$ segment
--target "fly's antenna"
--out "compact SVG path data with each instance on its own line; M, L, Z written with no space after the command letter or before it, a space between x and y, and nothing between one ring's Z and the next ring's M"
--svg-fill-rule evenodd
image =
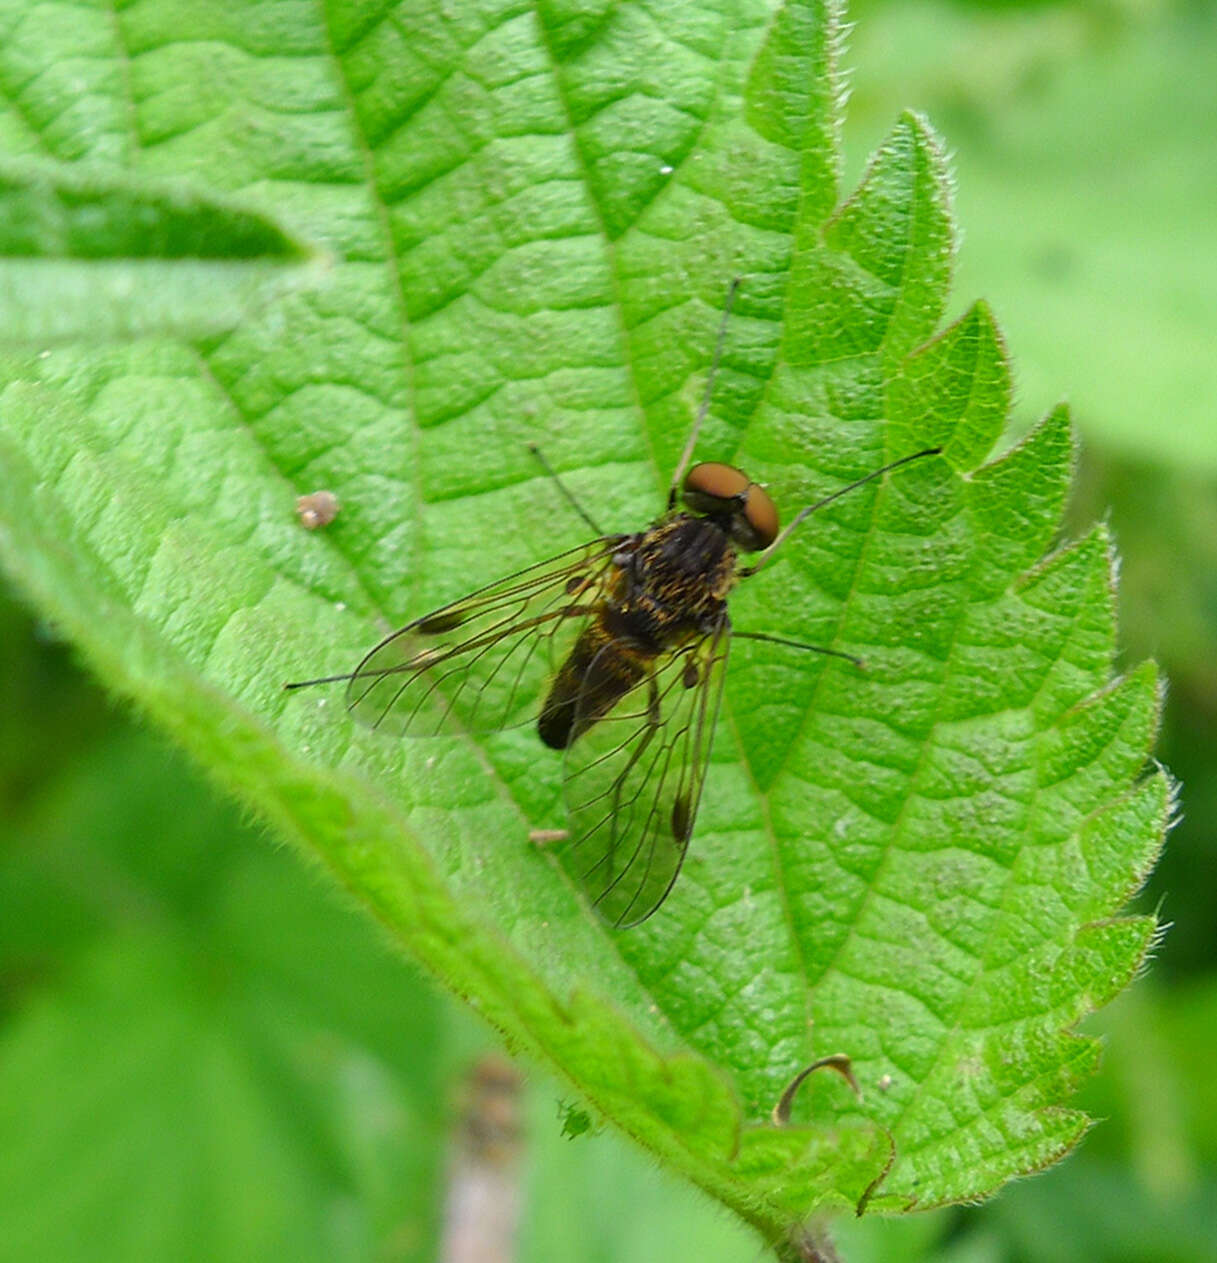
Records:
M902 466L925 457L942 454L942 447L935 447L920 451L893 461L828 495L801 510L768 547L760 553L755 563L740 570L740 575L745 577L757 573L767 562L788 537L808 516L854 490Z
M735 297L742 279L737 276L730 282L718 331L710 370L707 378L703 397L692 428L674 474L668 497L668 511L674 508L678 498L680 486L691 461L701 426L707 414L726 336L729 318Z

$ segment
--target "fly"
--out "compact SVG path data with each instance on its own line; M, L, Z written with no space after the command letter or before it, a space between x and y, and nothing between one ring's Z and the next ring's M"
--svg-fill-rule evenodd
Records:
M554 474L559 489L596 533L592 541L500 580L409 623L378 644L351 673L289 684L288 689L346 680L348 709L360 723L396 737L495 731L534 720L543 745L563 754L568 829L559 854L599 913L618 929L639 924L662 904L678 876L696 820L720 703L732 631L727 596L739 580L759 572L802 520L838 497L906 463L941 452L936 446L899 458L806 507L782 531L777 510L768 492L735 466L713 462L690 465L728 325L725 312L703 401L669 489L665 513L647 529L631 534L603 534ZM859 661L840 651L754 633L740 635ZM744 566L740 554L758 554Z

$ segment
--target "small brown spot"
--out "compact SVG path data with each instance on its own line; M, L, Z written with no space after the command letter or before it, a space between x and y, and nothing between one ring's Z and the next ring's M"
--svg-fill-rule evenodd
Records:
M691 802L688 794L680 794L675 799L672 807L671 820L672 833L676 841L682 845L687 843L691 834L693 822L691 816Z
M466 610L456 610L442 611L419 620L415 626L415 630L423 634L438 634L455 629L467 621L469 614Z
M330 524L340 512L340 504L336 496L331 491L322 490L298 497L296 504L296 512L302 525L307 529L314 530L322 528Z
M700 678L700 671L699 666L696 661L691 660L685 665L682 677L682 683L686 689L690 689L696 686Z
M573 595L583 590L587 583L587 577L584 575L573 575L566 580L565 590L568 595Z

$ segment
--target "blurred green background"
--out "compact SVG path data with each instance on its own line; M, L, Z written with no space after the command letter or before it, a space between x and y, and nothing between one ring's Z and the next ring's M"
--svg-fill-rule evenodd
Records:
M70 652L0 588L0 1260L424 1260L436 1257L449 1171L471 1130L468 1070L490 1042L483 1030L391 955L367 920L217 796L193 769L77 671ZM1213 821L1217 814L1217 20L1213 4L1136 0L979 4L870 0L854 5L846 169L852 180L900 107L923 108L953 148L963 237L955 309L986 296L1008 336L1017 376L1016 433L1063 394L1071 400L1085 443L1072 527L1106 516L1121 546L1124 662L1157 656L1171 682L1160 756L1182 781L1182 818L1141 902L1171 924L1146 979L1090 1025L1110 1037L1105 1066L1081 1102L1101 1123L1067 1162L982 1206L841 1226L836 1239L846 1260L1217 1260L1217 892ZM520 1260L758 1260L751 1235L612 1136L579 1131L555 1087L532 1074L518 1104L519 1139L498 1155L521 1181Z

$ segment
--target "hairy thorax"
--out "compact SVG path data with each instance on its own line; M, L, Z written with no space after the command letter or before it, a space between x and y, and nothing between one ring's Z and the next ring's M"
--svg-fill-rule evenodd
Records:
M735 581L736 549L723 529L710 520L678 513L631 540L618 556L621 573L603 616L610 634L624 638L643 654L654 654L678 644L692 634L711 632L726 616L726 597Z

